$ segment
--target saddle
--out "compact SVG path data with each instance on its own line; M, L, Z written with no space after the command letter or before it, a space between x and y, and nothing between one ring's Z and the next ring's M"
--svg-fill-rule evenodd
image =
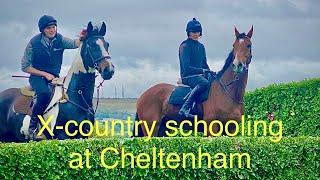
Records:
M35 94L35 93L30 86L26 86L21 88L20 89L21 96L17 97L17 98L14 103L14 111L17 113L26 114L31 116L32 111L33 101Z
M35 93L30 86L26 86L21 88L20 89L21 96L17 97L15 101L13 106L14 110L14 112L24 114L31 116L32 111L33 101L35 98ZM62 97L57 100L58 99L53 99L55 93L58 86L54 86L52 90L52 92L49 105L54 103L50 101L56 101L55 103L57 102L62 103L66 102L67 97L68 98L62 87L58 87L63 91L62 96Z
M177 82L178 86L175 87L172 92L169 98L169 102L168 103L175 106L182 106L187 99L192 89L189 86L182 83L181 79L180 78ZM209 88L196 98L195 102L191 111L192 114L197 114L201 116L202 114L202 106L201 104L208 99L210 88ZM211 74L206 77L211 83L216 79L216 75L215 74Z
M189 95L192 89L188 86L184 85L182 86L176 86L170 96L169 100L169 104L176 105L181 105L185 102ZM209 91L211 89L207 89L206 91L196 98L196 103L199 104L207 100L208 99Z

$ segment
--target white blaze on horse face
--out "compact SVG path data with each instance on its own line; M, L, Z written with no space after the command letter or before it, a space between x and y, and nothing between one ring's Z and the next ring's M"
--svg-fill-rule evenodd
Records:
M99 44L100 49L102 53L102 56L107 57L105 56L110 56L108 52L107 52L105 48L104 43L101 39L98 39L96 42L98 46ZM109 71L114 71L114 67L110 61L108 61L109 66L108 64Z
M106 50L104 46L104 42L100 39L99 38L96 42L97 45L99 45L101 51L103 56L105 57L110 55L109 54Z
M110 71L114 71L114 65L109 61L108 60L109 65L110 66L108 66Z
M246 49L244 48L245 44L245 40L244 39L240 39L239 39L237 44L236 42L237 47L233 50L235 51L234 54L235 58L233 62L234 65L237 66L241 63L242 64L244 64L246 62L245 53Z
M240 62L241 61L237 58L239 57L236 51L234 55L235 57L233 63L235 66L238 66Z

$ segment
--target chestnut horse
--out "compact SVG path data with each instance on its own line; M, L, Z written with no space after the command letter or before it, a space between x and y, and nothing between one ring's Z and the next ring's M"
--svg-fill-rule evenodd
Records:
M208 99L198 106L201 110L203 116L203 120L208 124L214 120L220 120L224 124L230 119L240 122L244 111L243 97L244 95L248 77L248 68L252 58L251 49L251 39L253 32L253 25L247 34L238 32L237 28L234 29L236 38L233 44L233 49L230 53L221 71L218 72L215 79L211 82L211 86L209 92ZM170 84L162 83L153 86L144 92L137 100L137 111L136 118L146 122L150 128L154 121L156 121L155 129L152 135L157 137L159 132L164 130L158 130L163 128L162 121L169 118L173 119L175 118L180 119L183 117L179 117L178 112L181 106L169 104L169 98L176 86ZM140 126L139 132L139 136L146 136L147 134L145 126ZM212 126L212 132L215 133L219 132L219 126ZM230 132L234 132L234 127L228 126ZM211 136L210 132L207 128L208 135Z

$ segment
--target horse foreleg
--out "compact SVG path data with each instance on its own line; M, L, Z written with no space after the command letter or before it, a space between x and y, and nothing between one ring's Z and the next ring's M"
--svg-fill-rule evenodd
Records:
M137 122L141 128L144 137L145 136L157 136L160 126L161 122L160 124L161 116L160 117L159 113L142 113L139 117L140 120Z
M219 132L221 131L220 129L220 125L217 123L216 123L211 122L207 123L207 136L214 137L220 136L223 134Z

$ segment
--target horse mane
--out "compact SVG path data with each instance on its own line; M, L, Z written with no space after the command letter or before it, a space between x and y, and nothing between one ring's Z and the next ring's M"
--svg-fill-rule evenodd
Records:
M226 60L225 59L225 63L223 67L217 74L217 78L219 79L227 69L233 61L234 60L234 56L233 49L229 54Z

